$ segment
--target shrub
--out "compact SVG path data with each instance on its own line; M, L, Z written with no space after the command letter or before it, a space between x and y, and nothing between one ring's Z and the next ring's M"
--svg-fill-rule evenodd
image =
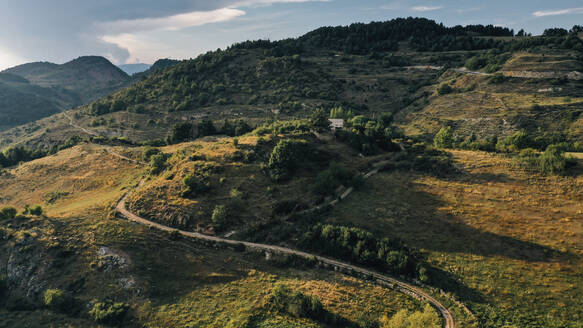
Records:
M59 289L47 289L44 294L44 305L54 311L59 312L69 312L71 308L73 302L71 297L69 296L63 291Z
M340 164L335 162L331 162L328 169L324 170L317 176L314 184L312 188L317 194L326 195L333 195L336 189L341 185L350 186L352 181L351 181L353 176L350 171Z
M2 207L4 208L0 209L0 220L11 220L15 218L18 212L14 207Z
M150 174L156 175L162 172L165 168L167 157L165 154L155 154L150 157L150 164L149 162L150 168Z
M420 327L429 328L437 328L441 327L440 321L434 309L428 304L426 304L422 312L418 311L412 313L404 309L398 311L395 315L390 318L386 316L381 320L382 324L381 328L416 328Z
M28 213L32 215L41 216L43 214L43 210L41 206L37 205L28 209Z
M298 318L303 317L320 319L321 315L325 311L322 304L318 297L305 295L300 292L291 292L284 284L278 284L273 289L270 301L272 305L277 311L291 315Z
M151 157L154 155L160 154L160 150L156 148L149 146L145 146L142 152L142 160L146 162L149 161L150 161Z
M92 308L88 313L90 317L98 323L113 324L111 325L120 323L127 312L129 308L129 305L125 303L99 302L94 304Z
M438 88L437 92L439 96L444 95L445 95L453 92L453 88L448 84L446 83L442 83Z
M556 147L549 146L545 152L541 155L539 157L537 161L537 167L541 173L548 174L556 174L563 173L565 170L567 161L565 157L563 152Z
M213 211L212 216L212 220L215 230L219 231L225 228L226 223L227 225L228 217L228 211L226 206L222 205L216 205Z
M446 148L450 148L454 146L454 142L453 133L451 127L442 127L435 136L433 141L435 146L438 147Z
M202 193L210 189L210 184L206 175L198 174L187 174L182 181L183 185L182 196L185 197L193 197L200 193Z

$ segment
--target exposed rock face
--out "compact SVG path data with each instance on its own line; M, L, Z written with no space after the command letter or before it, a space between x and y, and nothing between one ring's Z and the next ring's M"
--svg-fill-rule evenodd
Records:
M46 281L41 278L42 273L47 269L47 259L43 257L42 250L36 243L33 237L28 236L18 241L8 249L9 254L6 266L6 279L9 292L9 295L19 298L24 298L31 302L36 302L46 288Z
M110 272L114 270L124 270L128 268L130 263L129 257L119 252L115 252L108 247L103 246L98 249L97 254L99 257L99 267L105 272Z

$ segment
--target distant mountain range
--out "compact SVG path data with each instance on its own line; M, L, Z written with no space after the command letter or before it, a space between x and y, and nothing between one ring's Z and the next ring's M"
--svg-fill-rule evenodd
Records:
M143 72L148 70L151 66L152 65L148 64L139 63L137 64L130 64L118 65L119 68L129 75L133 75L134 74Z
M166 59L158 61L154 65L140 64L124 65L117 67L105 58L97 56L83 56L61 65L48 62L39 62L29 63L10 68L0 72L0 131L45 117L65 110L87 104L128 86L161 68L173 65L178 62Z

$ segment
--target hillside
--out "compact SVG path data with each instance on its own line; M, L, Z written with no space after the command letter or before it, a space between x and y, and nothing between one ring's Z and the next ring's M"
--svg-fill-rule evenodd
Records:
M322 321L322 316L311 318L301 314L301 310L277 310L272 296L279 285L320 300L327 317L343 327L365 327L367 323L377 322L384 314L392 315L401 310L420 311L425 304L394 290L303 263L294 258L272 257L192 241L132 224L118 216L111 210L119 198L140 179L145 170L138 165L118 157L111 152L120 152L132 157L141 156L141 149L107 148L97 145L83 144L6 171L0 177L2 192L1 205L11 204L21 209L27 204L43 204L43 216L30 215L0 220L0 269L7 276L1 276L0 293L5 293L0 306L4 325L42 327L49 323L77 327L117 326L132 327L181 327L188 325L243 327L334 327ZM85 309L96 303L116 302L123 305L122 316L110 316L107 320L95 322ZM70 297L68 308L42 307L43 293L48 289L60 289ZM193 147L187 144L178 147Z
M372 115L389 112L394 114L403 131L428 140L444 125L452 126L463 139L474 130L480 137L505 136L524 129L530 132L551 130L562 133L571 142L582 141L579 97L582 59L577 49L583 47L581 39L572 35L565 37L510 37L507 29L484 26L455 27L447 28L428 20L410 18L385 22L319 29L298 38L279 41L246 41L221 51L211 52L192 60L170 63L176 66L153 65L150 70L136 75L137 84L74 111L76 124L93 128L106 137L124 137L137 142L165 138L175 124L188 120L210 119L216 122L244 117L252 124L274 118L306 117L315 109L341 106L358 114ZM4 133L1 148L16 142L39 148L53 140L64 140L79 132L70 128L68 118L56 116L49 121L42 121ZM436 89L445 84L452 90L446 94L439 94Z
M22 65L8 69L2 72L0 91L2 95L0 99L0 112L2 117L1 131L6 129L40 119L65 110L89 103L131 84L129 76L104 58L100 57L81 57L70 62L60 65L45 62L31 63ZM14 80L15 76L19 76L21 80Z
M10 326L42 326L49 322L62 326L185 327L262 328L266 327L377 328L409 327L526 328L579 328L583 319L583 143L583 41L575 28L534 37L492 25L446 26L427 19L409 18L337 27L322 27L295 39L247 41L185 61L163 60L131 78L132 84L86 105L0 132L0 236L0 314ZM37 76L59 76L63 82L75 67L109 65L95 57L78 59L57 73L50 64L40 63L16 69ZM42 88L20 76L3 73L0 78L8 86ZM122 72L117 68L89 74L105 84ZM329 118L342 119L342 126L331 131Z
M16 75L5 73L0 73L0 131L8 129L14 126L20 125L46 117L57 113L66 106L76 101L76 96L68 92L45 88L30 84L28 80Z

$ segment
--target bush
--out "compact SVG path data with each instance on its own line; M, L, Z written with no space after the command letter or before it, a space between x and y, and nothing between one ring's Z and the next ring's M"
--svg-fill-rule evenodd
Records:
M72 298L63 291L59 289L47 289L44 294L44 305L54 311L59 312L69 312L71 308L73 302Z
M397 312L393 317L389 318L386 316L381 320L382 324L381 328L416 328L420 327L429 328L437 328L441 327L440 321L435 310L428 304L426 304L422 312L418 311L412 313L404 309Z
M270 301L272 305L277 311L291 315L298 318L303 317L320 319L324 309L322 304L318 297L305 295L300 292L291 292L284 284L278 284L273 289Z
M564 155L563 151L559 150L557 147L549 146L545 152L538 158L537 163L537 167L540 172L546 174L559 174L565 171L567 161Z
M32 215L39 216L41 216L43 214L43 210L41 206L37 205L28 209L28 213Z
M434 144L436 147L447 148L451 148L454 146L454 142L453 133L451 127L442 127L435 136L433 142L434 140Z
M92 308L88 313L90 317L94 320L99 323L112 324L119 324L123 319L129 308L129 305L125 303L99 302L94 304Z
M182 196L185 197L193 197L200 193L202 193L210 189L210 184L206 175L198 174L187 174L182 181L183 185Z
M2 207L4 208L0 209L0 220L11 220L15 218L18 212L14 207Z
M160 173L165 169L167 157L165 154L155 154L150 157L150 164L149 162L150 168L150 174L155 175L159 174Z
M145 146L142 152L142 160L146 162L150 160L153 155L156 155L161 153L159 149L149 146Z
M212 216L212 220L215 230L220 231L224 229L226 224L228 223L228 211L226 206L222 205L216 205L213 211Z
M341 185L348 186L352 185L352 180L353 174L341 164L335 162L331 162L328 169L324 170L318 175L312 188L317 194L326 195L333 195L336 189Z
M444 95L445 95L453 92L453 88L448 84L446 83L442 83L438 88L437 92L439 96Z

